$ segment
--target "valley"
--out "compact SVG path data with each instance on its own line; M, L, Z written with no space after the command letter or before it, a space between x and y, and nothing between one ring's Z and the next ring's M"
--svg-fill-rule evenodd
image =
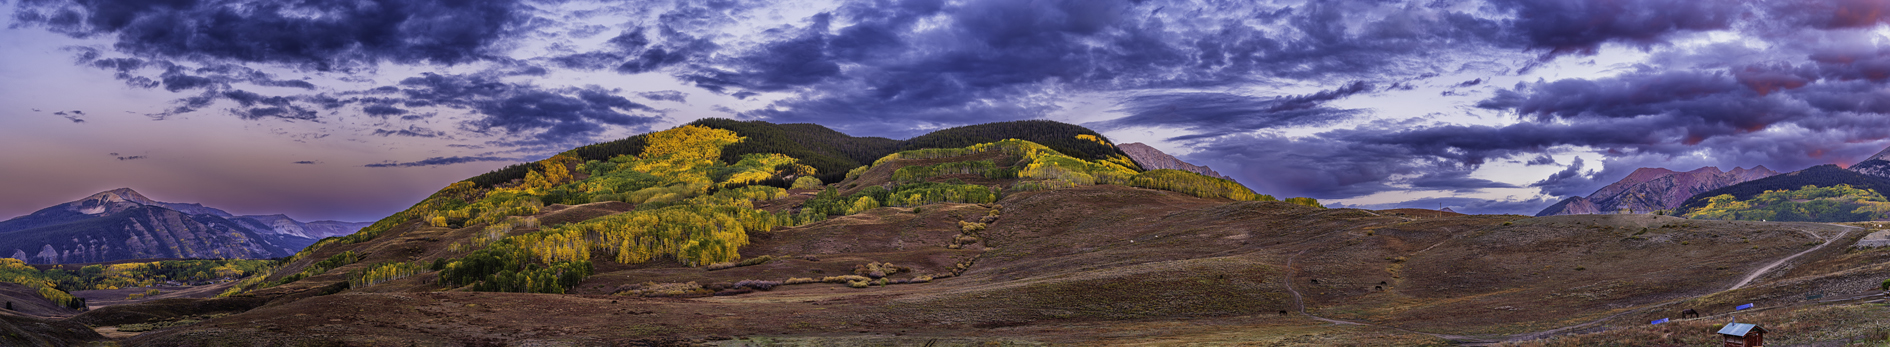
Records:
M762 123L740 132L714 127L689 127L592 147L459 183L354 235L327 238L243 279L73 312L7 315L18 344L147 346L365 346L1222 345L1685 345L1714 338L1706 326L1733 316L1768 326L1777 345L1870 343L1890 339L1890 316L1878 284L1890 276L1890 248L1851 247L1880 224L1702 220L1650 214L1468 215L1432 210L1327 208L1308 198L1278 199L1190 171L1142 169L1084 130L1011 132L1002 126L957 131L1014 138L959 147L895 151L831 177L776 152L822 153L804 146L735 152ZM121 290L74 293L99 299L132 295Z

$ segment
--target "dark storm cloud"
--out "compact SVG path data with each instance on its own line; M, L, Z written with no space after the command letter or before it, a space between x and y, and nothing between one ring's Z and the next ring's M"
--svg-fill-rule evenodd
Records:
M668 101L680 103L686 103L686 94L680 91L670 90L666 90L664 91L639 92L638 95L646 99L657 101Z
M1576 157L1568 167L1551 175L1543 180L1532 183L1528 186L1539 188L1543 194L1553 197L1582 196L1594 191L1599 182L1592 177L1593 171L1584 172L1584 162L1580 157Z
M1890 78L1890 49L1880 48L1873 50L1859 48L1865 45L1826 47L1812 53L1808 58L1817 64L1817 75L1821 77L1836 80L1866 80L1881 83Z
M598 70L610 68L621 64L624 60L624 56L618 54L603 52L589 52L560 56L551 58L550 61L557 66L569 69L592 70Z
M313 161L295 161L297 162L293 162L293 164L299 164L310 165L317 164L317 162Z
M1841 29L1870 27L1882 23L1890 22L1890 2L1878 0L1795 0L1791 1L1774 1L1765 4L1773 14L1781 18L1785 25L1807 27L1821 29Z
M162 78L161 82L166 90L174 92L190 89L194 89L210 87L217 83L209 78L180 74L167 74Z
M1451 126L1393 132L1349 133L1346 138L1375 143L1401 143L1429 154L1476 164L1487 158L1506 156L1520 150L1535 150L1558 145L1577 145L1618 151L1680 155L1714 144L1754 147L1714 148L1729 151L1778 151L1779 144L1750 143L1756 132L1785 125L1847 140L1877 140L1890 135L1890 124L1871 120L1890 112L1890 104L1879 91L1883 83L1866 79L1844 80L1824 77L1828 71L1873 64L1869 59L1851 59L1839 64L1766 64L1732 67L1725 70L1645 71L1598 79L1568 79L1530 85L1515 91L1505 90L1477 105L1484 108L1511 111L1529 122L1501 127L1479 126ZM1783 154L1801 157L1831 149L1832 144L1803 144L1807 147L1787 148Z
M646 127L662 120L660 116L626 113L638 111L655 113L654 109L617 95L618 91L594 87L547 90L530 85L507 83L486 75L442 75L430 73L402 80L398 89L404 95L407 106L449 106L475 110L482 117L466 122L462 127L467 130L477 132L501 130L508 134L528 138L514 138L503 142L524 145L548 145L571 146L587 143L603 131L606 125L634 128Z
M1400 146L1344 142L1315 137L1296 139L1270 135L1238 135L1203 141L1196 152L1182 156L1188 162L1219 168L1221 172L1263 193L1284 197L1303 196L1325 199L1358 197L1378 192L1399 189L1394 178L1413 176L1436 172L1464 171L1446 162L1426 162Z
M296 106L278 107L270 106L272 107L258 107L252 108L231 110L241 118L248 120L253 120L265 118L275 118L295 120L313 120L317 119L316 112Z
M1551 54L1572 53L1595 53L1602 43L1620 42L1644 47L1665 42L1670 35L1682 32L1728 29L1742 13L1742 7L1723 2L1683 0L1631 0L1609 1L1571 0L1494 0L1494 4L1515 14L1514 28L1531 46L1549 49Z
M35 24L76 37L106 36L115 40L114 49L143 56L183 59L222 59L250 62L286 63L324 70L368 65L378 62L454 64L489 58L492 43L504 38L527 18L521 6L511 1L458 1L434 0L328 1L278 2L274 1L114 0L84 1L30 0L20 2L14 17L21 22Z
M1325 102L1368 91L1370 87L1362 82L1355 82L1340 88L1307 95L1270 98L1262 98L1222 93L1182 93L1135 96L1123 101L1123 109L1129 116L1107 121L1090 123L1084 125L1106 130L1143 126L1174 126L1189 129L1192 134L1169 139L1180 140L1220 136L1273 128L1322 125L1346 119L1362 111L1350 109L1339 109L1323 106Z
M1551 156L1543 154L1524 162L1526 166L1547 165L1552 165L1557 164L1556 160Z
M1553 148L1570 146L1594 149L1607 158L1603 171L1585 171L1587 163L1577 161L1564 170L1530 185L1551 196L1583 195L1639 167L1764 166L1786 171L1827 163L1849 164L1880 149L1877 141L1890 137L1890 123L1881 122L1890 105L1881 93L1882 83L1866 79L1836 80L1824 72L1869 63L1869 59L1850 59L1837 66L1763 64L1704 70L1638 71L1601 79L1570 79L1524 85L1514 90L1502 90L1477 106L1511 112L1523 121L1503 126L1379 122L1351 129L1336 129L1300 139L1232 138L1218 141L1205 156L1215 156L1244 146L1313 155L1261 155L1252 162L1268 164L1243 178L1240 163L1230 163L1238 179L1297 182L1283 188L1319 197L1347 197L1396 186L1425 189L1478 188L1473 181L1427 180L1439 172L1476 168L1496 159L1536 157L1529 164L1544 161L1541 154Z
M392 136L423 137L429 138L447 135L443 132L417 126L411 126L406 129L397 129L393 130L385 129L377 129L372 134L378 136Z
M1110 1L1064 2L976 1L944 7L935 2L867 2L844 6L834 14L852 25L817 31L828 23L817 19L775 41L749 57L717 63L727 68L695 75L697 84L719 91L794 89L798 94L775 104L781 107L750 112L743 116L786 122L818 122L881 135L908 136L911 121L942 126L1036 117L1058 106L1038 96L1049 90L1086 91L1214 87L1279 79L1376 79L1427 72L1429 59L1420 54L1452 47L1515 46L1497 23L1456 12L1392 4L1315 2L1304 6L1230 5L1219 8L1198 8L1185 4ZM1262 101L1199 93L1188 96L1145 96L1138 105L1158 112L1161 99L1211 99L1230 108L1266 109ZM1315 121L1320 110L1327 116L1347 116L1346 112L1308 108L1296 115L1277 115L1250 126L1265 127L1277 122ZM1192 119L1203 122L1221 111L1202 110ZM916 26L920 20L931 20L944 26ZM829 64L851 66L835 75Z
M86 121L79 117L84 115L84 112L75 110L70 112L64 111L55 112L54 114L62 117L74 123L83 123Z
M476 162L511 161L519 161L522 159L516 158L481 156L457 156L453 157L435 157L417 161L409 162L392 162L371 164L363 165L366 167L406 167L437 166Z
M407 111L390 105L386 105L368 105L363 108L363 112L369 115L378 116L388 116L405 114Z
M1429 173L1406 181L1412 188L1431 190L1447 190L1455 192L1472 192L1487 188L1515 188L1517 185L1470 177L1468 171L1449 171L1447 172Z
M775 91L813 84L840 74L839 64L827 55L827 38L824 33L828 31L831 20L831 14L822 13L810 19L812 23L795 37L763 45L758 53L740 58L740 65L749 68L751 72L735 74L718 74L726 78L739 80L724 83L738 84L747 89L762 91Z

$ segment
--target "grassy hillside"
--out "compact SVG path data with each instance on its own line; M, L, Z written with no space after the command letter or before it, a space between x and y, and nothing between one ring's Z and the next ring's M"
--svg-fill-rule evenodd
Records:
M1845 184L1823 187L1809 185L1792 190L1775 190L1764 192L1746 200L1738 200L1732 193L1709 198L1706 205L1687 212L1684 216L1688 218L1728 220L1789 221L1818 222L1848 222L1890 219L1890 200L1872 190L1857 189Z
M1768 191L1797 190L1805 186L1830 187L1841 185L1878 192L1890 192L1890 181L1846 170L1833 165L1821 165L1794 172L1782 174L1725 187L1702 193L1689 198L1676 209L1675 215L1686 215L1706 206L1712 198L1723 195L1730 195L1733 200L1749 200Z
M815 124L776 124L763 121L740 121L717 118L706 118L686 124L732 131L745 139L723 149L721 160L733 163L748 154L780 153L795 158L802 164L816 169L815 177L830 183L840 180L844 173L895 152L931 148L956 148L1008 139L1020 139L1041 144L1067 156L1085 159L1106 160L1114 158L1132 168L1136 165L1098 133L1083 127L1059 122L1034 120L982 124L945 129L907 140L894 140L877 137L855 137ZM635 155L642 152L647 143L646 134L580 147L562 154L584 160L605 160L622 155ZM480 187L487 187L524 178L534 165L527 163L511 166L469 179Z
M1693 220L1647 215L1554 216L1464 215L1425 210L1325 209L1309 199L1273 200L1231 182L1174 170L1141 171L1112 157L1085 158L1022 139L893 152L846 171L838 182L810 182L793 156L750 153L731 163L723 151L744 141L735 131L692 125L642 136L641 152L594 161L568 154L533 163L520 180L487 187L461 181L353 236L323 240L266 275L251 277L219 299L126 305L112 310L197 315L238 304L248 311L139 335L125 345L494 345L521 344L622 345L870 345L1081 344L1104 345L1441 345L1456 341L1487 341L1593 321L1618 326L1668 309L1678 299L1707 312L1725 311L1734 300L1788 306L1791 288L1813 288L1833 297L1865 294L1890 273L1890 266L1864 265L1890 257L1890 249L1849 251L1827 245L1862 236L1851 229L1823 224ZM1801 259L1772 272L1767 264L1796 255ZM800 181L784 188L758 184L769 180ZM1723 290L1752 276L1750 289ZM1870 288L1851 285L1869 277Z
M215 260L170 260L139 262L119 262L111 264L74 265L69 269L64 266L54 265L47 269L41 269L10 258L0 258L0 282L16 283L36 291L39 297L52 303L73 309L81 309L86 306L85 302L72 296L69 292L83 290L115 289L150 286L168 281L205 283L216 280L228 280L262 272L274 265L276 261L231 259Z
M476 290L561 293L570 291L605 262L633 265L659 259L699 266L742 260L739 249L748 244L752 235L889 206L914 208L935 203L992 203L1012 192L1058 189L1099 184L1111 184L1177 191L1201 197L1241 200L1274 200L1230 181L1174 170L1139 171L1119 156L1105 156L1103 160L1083 160L1030 141L1013 139L955 148L918 149L889 154L840 175L851 179L880 166L894 169L897 182L840 192L831 186L789 208L764 209L756 206L789 197L789 190L759 183L788 181L813 171L794 154L833 161L851 160L840 147L824 147L834 157L807 149L802 143L822 144L845 139L793 142L770 123L712 120L617 142L588 146L533 164L523 178L484 187L472 180L457 183L409 209L349 237L325 240L293 258L285 273L259 278L232 290L231 294L292 283L357 263L370 262L369 267L350 270L349 283L376 284L437 270L440 284ZM445 245L444 250L422 249L426 256L371 260L366 250L332 253L328 250L373 240L384 232L415 222L445 230L464 230L468 236ZM537 216L548 205L576 205L608 202L628 203L634 210L556 225L542 225ZM610 150L641 149L636 155L620 154L601 160L588 158L609 154ZM1071 140L1101 145L1101 139L1092 135ZM929 165L901 165L908 162L947 161ZM990 159L963 161L947 160L973 156ZM960 176L968 176L984 180L967 184ZM731 157L730 149L753 152ZM1317 202L1302 198L1301 203L1317 206Z

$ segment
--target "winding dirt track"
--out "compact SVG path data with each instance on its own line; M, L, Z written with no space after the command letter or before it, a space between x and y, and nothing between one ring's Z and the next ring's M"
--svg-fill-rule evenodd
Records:
M1809 231L1804 232L1825 242L1815 247L1780 259L1750 272L1738 282L1726 289L1703 295L1683 298L1632 309L1586 322L1542 331L1513 334L1495 339L1482 339L1465 336L1427 333L1390 326L1331 319L1310 314L1306 309L1302 296L1292 285L1292 278L1296 271L1293 264L1298 256L1310 250L1303 250L1289 257L1286 266L1286 287L1294 296L1297 309L1301 314L1313 319L1330 323L1346 325L1379 326L1414 333L1422 334L1455 341L1462 345L1475 346L1485 346L1503 342L1514 342L1540 339L1574 330L1588 327L1623 316L1676 303L1735 290L1742 288L1778 267L1805 254L1820 250L1832 244L1834 240L1842 239L1853 231L1864 229L1860 227L1837 225L1848 229L1833 237L1827 238Z

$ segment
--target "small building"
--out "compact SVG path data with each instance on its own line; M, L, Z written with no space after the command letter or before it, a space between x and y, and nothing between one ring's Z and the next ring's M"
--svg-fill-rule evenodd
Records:
M1739 323L1730 323L1717 332L1724 338L1724 347L1763 347L1763 336L1766 331L1755 324Z

